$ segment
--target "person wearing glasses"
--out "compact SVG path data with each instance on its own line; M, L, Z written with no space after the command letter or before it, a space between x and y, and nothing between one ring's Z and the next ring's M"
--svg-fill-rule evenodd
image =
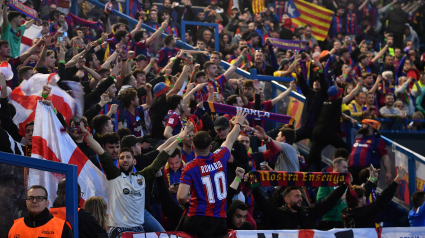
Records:
M78 206L78 224L79 222L78 230L80 238L91 237L98 237L103 238L107 237L106 231L97 223L95 218L86 210L82 209ZM59 219L66 220L66 180L64 177L58 184L56 193L57 197L53 203L52 207L49 210L50 214ZM81 199L84 194L81 190L80 185L78 185L78 203L80 204Z
M26 201L26 205L29 213L25 217L15 220L13 225L8 234L8 238L20 237L33 238L40 237L46 237L46 234L53 234L57 237L66 238L72 238L73 236L72 230L66 221L55 217L51 214L47 208L49 204L47 190L43 186L37 185L32 185L28 191Z

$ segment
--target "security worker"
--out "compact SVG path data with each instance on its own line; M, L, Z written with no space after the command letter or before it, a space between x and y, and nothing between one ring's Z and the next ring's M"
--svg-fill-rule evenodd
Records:
M72 238L73 236L72 231L67 222L61 219L57 218L50 214L49 210L47 209L49 202L47 199L48 195L47 190L43 186L35 185L28 190L26 201L27 207L29 214L22 218L15 220L13 227L9 230L8 238L22 237L31 238L43 237L62 238Z

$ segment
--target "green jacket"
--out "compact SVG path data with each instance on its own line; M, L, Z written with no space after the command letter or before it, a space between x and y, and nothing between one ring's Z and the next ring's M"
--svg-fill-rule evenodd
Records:
M341 199L340 198L334 207L334 208L327 213L323 216L323 221L342 221L342 217L341 212L347 206L346 202ZM320 187L317 194L317 201L319 201L327 197L331 192L335 190L335 188L333 187Z

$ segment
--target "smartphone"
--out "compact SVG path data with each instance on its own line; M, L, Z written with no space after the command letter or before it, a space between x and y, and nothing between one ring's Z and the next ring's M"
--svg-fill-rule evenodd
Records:
M214 97L218 100L220 100L220 94L218 92L214 92Z
M68 37L68 33L67 32L63 32L62 38L63 36L63 38Z
M375 169L372 163L370 166L371 171L373 172Z
M176 1L175 6L179 6L179 3L177 2Z
M58 37L58 44L60 45L63 41L63 37Z

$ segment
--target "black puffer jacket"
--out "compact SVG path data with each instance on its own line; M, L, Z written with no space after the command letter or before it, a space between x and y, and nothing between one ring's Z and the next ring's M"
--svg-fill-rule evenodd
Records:
M394 181L388 185L382 192L382 193L378 195L375 201L368 205L362 207L351 209L347 207L343 209L341 213L343 217L344 228L375 228L375 219L385 208L389 204L393 197L397 189L398 184Z
M345 192L347 186L342 185L337 188L324 199L318 202L312 206L303 206L299 212L294 212L289 208L287 206L279 207L266 200L261 191L258 187L253 190L252 193L261 211L266 217L273 218L272 224L269 224L275 229L317 229L317 220L332 209Z
M388 19L388 26L390 26L389 30L387 31L392 32L404 34L405 30L405 24L409 16L409 14L405 12L400 8L395 8L387 13L381 18L380 19L381 23L385 24Z

